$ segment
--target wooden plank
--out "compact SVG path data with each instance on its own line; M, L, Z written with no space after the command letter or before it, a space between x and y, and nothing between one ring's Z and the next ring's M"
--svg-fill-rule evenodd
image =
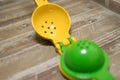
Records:
M12 8L10 7L16 6L22 4L27 1L29 0L24 1L22 0L18 1L14 0L1 0L0 3L1 7L0 8L1 11L7 9L8 8ZM32 1L34 0L30 0ZM6 6L6 4L7 4L7 5Z
M119 64L120 56L120 51L119 52L116 52L116 55L112 56L111 59L111 71L115 77L115 80L120 80L120 74L119 76L120 72L120 62ZM119 45L119 51L120 49L120 47Z
M119 38L117 39L116 39L112 41L106 45L102 46L106 51L106 53L107 51L110 56L112 59L112 57L117 55L120 51L119 52L120 48L120 38ZM114 63L113 61L111 65ZM110 41L110 40L109 39L109 41Z
M120 13L120 0L111 0L110 5L110 9L118 13L119 15Z
M25 1L21 0L19 2L15 2L15 0L11 0L16 3L12 3L7 0L4 1L6 2L2 3L4 9L2 9L0 14L4 16L9 16L5 18L0 18L1 21L4 21L0 23L1 27L0 28L0 73L0 80L11 79L13 79L10 77L16 75L19 73L27 69L29 70L29 68L37 65L37 64L41 65L47 61L51 60L57 56L57 51L56 53L55 49L52 44L48 41L41 38L40 36L36 35L36 34L32 27L30 18L32 12L35 7L35 2L34 4L33 0L29 3L28 4L28 0ZM111 43L115 44L119 43L114 40L119 40L120 36L120 28L119 24L120 16L106 9L101 6L90 0L82 0L78 2L78 0L51 0L51 2L56 3L58 3L66 9L69 13L71 17L72 23L71 31L70 31L72 36L74 36L78 39L83 39L81 38L89 39L93 40L102 46L103 46L103 48L109 52L112 57L113 54L114 56L116 51L119 51L119 48L112 52L109 48ZM38 70L38 75L40 76L36 78L36 73L27 77L30 77L27 79L36 79L36 80L40 78L44 80L49 78L51 76L55 76L60 77L57 79L64 79L60 74L57 67L55 65L52 65L53 74L49 75L45 77L42 75L46 75L50 73L51 71L46 72L48 68L51 68L51 64L50 66L49 64L47 69L44 64L43 68ZM40 71L44 68L45 72L40 73ZM52 77L51 79L56 80L56 77ZM19 15L15 12L18 12L19 10ZM5 4L9 4L7 5L5 7ZM25 77L23 79L27 80ZM18 6L15 5L19 4L18 5ZM65 4L70 4L68 5ZM20 75L19 78L21 77Z
M8 25L9 24L23 19L27 18L31 16L36 4L35 5L34 0L32 0L28 2L26 1L23 3L17 5L18 6L14 5L13 6L9 8L10 7L3 9L5 10L1 10L0 15L0 26ZM60 2L59 0L58 2ZM22 4L22 6L20 5Z
M6 79L6 78L18 73L19 72L26 69L31 67L35 65L43 63L43 62L48 60L56 56L58 54L54 51L56 50L52 47L54 46L44 46L46 45L40 46L39 44L35 46L30 47L32 48L27 48L24 50L20 51L17 53L15 54L17 55L12 55L12 58L11 57L11 56L10 56L5 59L5 58L0 61L0 76L1 74L0 79L2 80Z
M47 71L40 74L38 74L38 80L57 80L55 79L60 80L68 80L64 78L61 74L58 68L58 66L57 66L55 67L54 67L51 69ZM48 76L48 74L49 74L49 75Z
M94 23L87 26L82 27L78 27L78 29L74 30L73 31L71 34L71 35L76 37L78 39L94 39L109 32L110 32L116 28L116 29L120 27L117 25L119 22L118 23L114 22L114 18L112 21L110 18L106 19L108 18L104 19L103 20L99 22L94 24Z
M118 12L116 13L120 14L120 0L93 0L95 1L102 5L103 5L109 9L111 9L113 11Z
M92 0L98 2L100 4L105 6L105 0Z
M31 22L30 18L26 18L28 19L23 19L23 20L12 24L4 27L0 29L0 41L3 41L11 38L17 35L24 34L25 33L33 30L31 23ZM9 34L9 35L8 36L8 34Z

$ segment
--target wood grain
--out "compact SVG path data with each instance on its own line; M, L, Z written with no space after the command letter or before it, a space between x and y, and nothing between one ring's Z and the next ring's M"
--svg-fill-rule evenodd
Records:
M31 20L31 16L33 11L36 7L34 0L18 0L20 1L14 0L4 0L0 1L0 80L52 80L66 80L60 73L58 69L58 64L59 58L55 48L51 42L46 40L42 38L38 35L35 32L32 27ZM120 79L119 74L119 69L120 71L119 64L119 60L118 55L119 57L120 43L120 15L117 14L92 1L93 0L79 0L81 1L75 0L49 0L49 2L56 3L60 5L66 9L70 15L71 19L71 27L70 34L78 39L88 39L92 40L96 42L103 48L107 51L110 56L111 60L111 72L113 73L117 80L119 80Z
M110 9L115 12L118 12L116 13L120 14L120 0L93 0L95 1L109 9Z

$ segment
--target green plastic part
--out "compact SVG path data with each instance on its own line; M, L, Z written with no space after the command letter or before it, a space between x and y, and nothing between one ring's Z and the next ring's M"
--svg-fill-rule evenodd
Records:
M102 51L95 43L91 43L91 41L81 41L74 43L67 48L64 56L65 57L65 61L66 65L69 65L67 66L75 71L80 72L84 72L82 73L86 72L90 72L95 70L101 67L104 63L104 56Z
M109 67L109 59L107 53L100 47L94 42L89 40L81 40L74 42L70 37L69 40L71 43L71 45L65 46L64 46L62 42L60 44L63 54L61 55L60 62L61 67L64 72L68 75L72 77L77 80L86 79L93 79L93 78L97 80L114 80L113 76L110 73L108 69Z

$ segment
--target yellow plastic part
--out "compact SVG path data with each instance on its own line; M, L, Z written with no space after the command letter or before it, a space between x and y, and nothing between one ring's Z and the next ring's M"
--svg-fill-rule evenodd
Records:
M32 23L35 30L38 34L44 38L51 40L58 49L58 52L62 53L61 52L59 49L60 48L56 46L58 46L58 42L63 42L65 45L70 43L69 42L69 41L66 39L70 37L69 32L70 27L71 23L70 18L68 14L65 9L60 6L56 4L50 3L46 0L35 0L38 6L33 13L32 18Z
M66 74L62 69L60 63L59 64L59 69L64 76L70 80L77 80L73 78Z
M58 50L59 53L61 54L62 53L61 48L59 44L57 44L55 45ZM63 44L66 45L70 44L70 41L68 39L65 41L63 41ZM76 41L76 38L75 37L71 37L73 41Z

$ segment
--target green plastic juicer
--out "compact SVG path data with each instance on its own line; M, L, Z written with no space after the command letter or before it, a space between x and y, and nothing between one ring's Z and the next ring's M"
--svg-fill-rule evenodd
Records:
M76 41L73 41L70 37L69 39L71 43L70 45L66 46L61 42L60 45L63 53L60 58L60 62L59 67L61 71L68 79L73 80L114 80L113 76L111 74L108 69L109 67L109 58L106 52L94 42L89 40L81 40L74 42Z
M110 73L108 69L109 67L109 59L107 53L95 43L93 41L87 40L80 40L76 41L75 38L71 37L69 33L69 31L71 23L70 18L66 10L60 6L56 4L50 3L46 0L35 0L38 6L33 13L32 18L32 23L35 30L38 34L44 38L51 40L61 55L59 64L59 68L62 74L67 78L71 80L114 80L113 76Z

